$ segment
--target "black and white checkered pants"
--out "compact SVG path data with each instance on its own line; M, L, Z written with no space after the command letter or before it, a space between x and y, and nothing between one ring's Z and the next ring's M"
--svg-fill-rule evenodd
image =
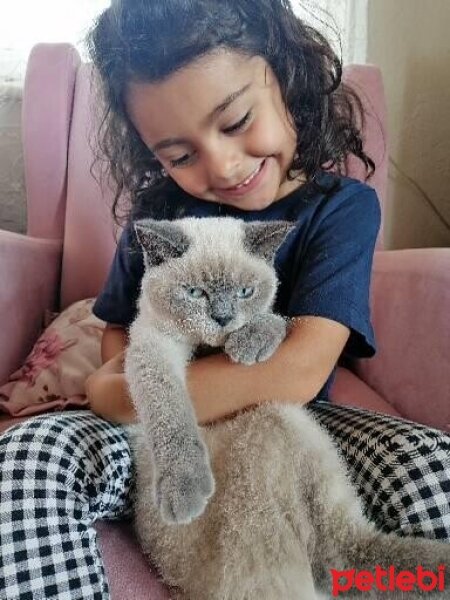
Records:
M87 411L40 416L11 428L0 437L0 600L105 600L109 598L108 587L92 524L98 519L116 519L130 514L131 457L126 435L122 427L108 423ZM430 428L379 414L320 402L309 407L313 415L331 434L347 461L351 475L366 508L367 516L385 531L395 531L401 535L418 535L450 541L450 436Z

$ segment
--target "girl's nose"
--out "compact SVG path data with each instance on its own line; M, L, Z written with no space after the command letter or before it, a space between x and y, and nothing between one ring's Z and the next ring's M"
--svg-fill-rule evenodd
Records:
M240 170L241 170L239 153L237 148L227 144L223 144L209 150L205 159L208 176L212 187L232 187L240 182L239 178L241 175Z

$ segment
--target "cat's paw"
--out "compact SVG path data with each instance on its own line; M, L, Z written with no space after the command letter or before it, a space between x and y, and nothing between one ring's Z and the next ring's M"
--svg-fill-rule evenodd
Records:
M278 315L272 314L268 314L259 316L239 329L230 333L224 345L224 351L233 361L249 365L267 360L274 353L286 336L287 328L287 324L284 318Z
M185 454L181 463L173 463L170 469L166 469L156 480L155 489L156 502L163 520L169 524L188 524L203 513L207 505L209 498L213 495L215 488L215 483L206 452L202 444L195 444L195 448L188 458Z

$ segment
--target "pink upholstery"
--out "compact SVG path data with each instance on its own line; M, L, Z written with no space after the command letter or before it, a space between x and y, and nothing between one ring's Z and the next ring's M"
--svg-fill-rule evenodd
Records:
M115 238L111 218L112 192L106 188L104 193L91 175L92 154L89 145L95 130L92 124L92 108L90 101L91 69L89 65L84 64L77 70L75 92L75 99L72 117L68 158L67 199L61 289L61 304L63 308L77 300L96 295L101 288L110 265L115 245Z
M140 552L129 525L124 523L110 522L112 523L97 523L96 528L99 538L99 543L110 587L111 596L113 600L123 600L127 599L140 600L170 600L169 591L155 575L143 554Z
M374 390L384 398L401 414L413 420L450 431L450 371L449 367L450 349L450 248L443 249L416 249L382 252L375 254L372 291L372 306L374 327L377 334L379 351L373 359L359 362L355 367L356 373Z
M23 361L32 347L41 330L44 311L48 308L55 308L60 275L61 241L28 237L5 231L0 231L0 307L1 316L0 335L0 382L4 382L7 378Z
M23 99L23 144L27 193L27 205L28 235L43 238L62 239L63 234L66 194L67 156L73 102L74 82L80 58L75 48L68 44L55 45L49 44L37 46L32 50L28 64L25 86L27 91Z
M90 83L91 68L81 62L74 48L66 44L35 46L30 58L24 94L23 115L25 161L28 202L28 236L0 232L0 368L0 383L19 366L36 338L45 308L64 307L76 300L97 294L103 283L114 251L115 231L110 218L111 191L98 185L90 173L92 155L88 140L92 130ZM405 417L439 427L450 424L450 393L448 383L448 358L450 347L450 322L448 315L450 297L450 250L441 249L383 252L381 235L375 260L372 293L373 314L379 349L376 358L354 364L354 372L340 368L332 392L333 401ZM100 541L111 586L113 600L162 600L168 598L167 592L152 574L125 524L99 524ZM369 113L365 131L368 152L376 159L377 171L372 183L385 205L387 183L386 112L380 71L374 66L350 66L345 71L345 79L358 89ZM362 171L357 161L349 160L350 175L361 177ZM15 421L4 418L0 420L0 431Z
M402 415L381 396L366 384L352 372L345 368L338 368L332 391L333 403L345 406L353 406L399 417Z

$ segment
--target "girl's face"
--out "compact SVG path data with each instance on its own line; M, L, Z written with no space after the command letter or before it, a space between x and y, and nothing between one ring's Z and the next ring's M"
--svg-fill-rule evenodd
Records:
M150 148L171 178L188 193L203 200L231 205L244 210L260 210L297 188L304 179L300 176L291 182L286 177L296 149L296 133L290 122L275 75L266 61L258 56L250 58L236 52L225 50L205 56L158 83L130 83L127 95L127 109L130 117L145 144Z

